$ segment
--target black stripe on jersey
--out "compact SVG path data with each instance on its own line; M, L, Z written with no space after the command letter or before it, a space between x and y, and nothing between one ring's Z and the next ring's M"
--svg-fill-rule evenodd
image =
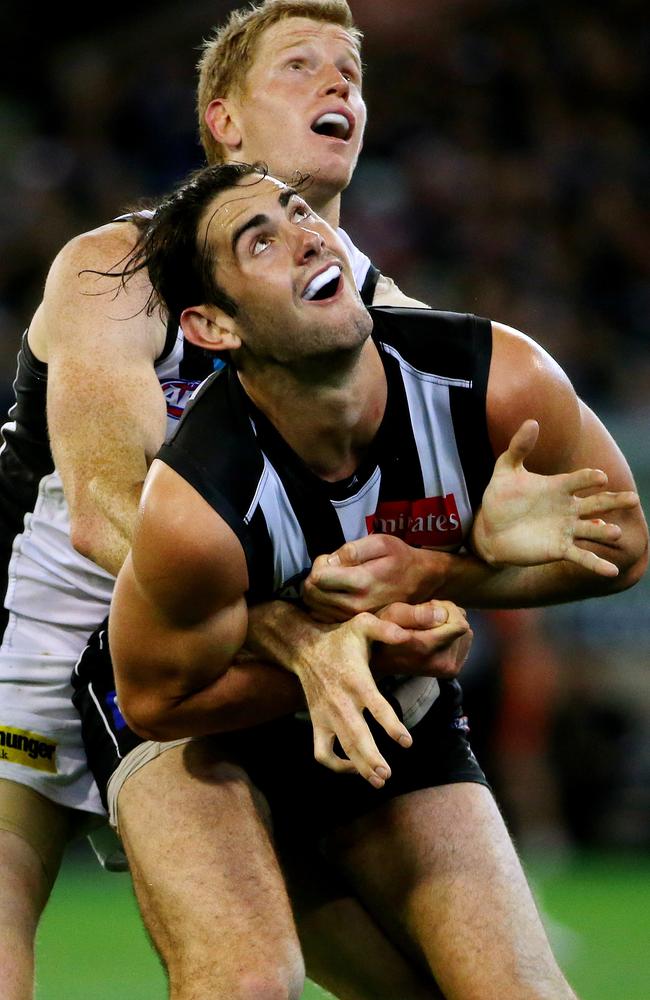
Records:
M332 552L344 544L345 538L337 515L330 501L328 484L313 474L284 440L267 418L249 402L256 429L259 446L267 456L279 477L299 523L311 561L324 552Z
M363 302L366 306L372 305L377 284L380 276L380 271L374 265L370 264L367 273L360 291L360 295Z
M471 316L471 337L468 342L469 354L473 360L472 391L450 387L450 405L459 456L463 467L469 497L473 512L481 505L483 494L493 472L495 459L488 433L486 406L487 390L492 348L491 323L487 320Z
M249 571L249 588L247 596L248 603L252 605L267 601L274 592L275 585L274 576L274 555L271 537L262 509L258 504L249 522L248 528L251 540L252 556L248 563Z
M24 530L24 516L34 510L41 480L52 472L54 468L47 430L46 413L47 365L37 359L31 350L25 331L18 356L17 374L14 383L15 401L8 412L8 420L2 427L3 444L0 453L0 582L3 598L7 588L7 576L14 538ZM4 630L8 616L7 610L0 606L0 639Z
M433 373L445 379L467 379L475 364L471 354L474 341L473 328L476 317L469 315L410 308L381 306L371 309L374 325L373 337L377 342L385 339L415 368L425 372Z
M172 437L160 450L157 457L168 465L189 482L225 520L238 537L251 569L253 549L250 536L244 520L264 469L264 462L256 443L254 432L241 398L244 394L236 374L230 365L208 378L187 408ZM217 488L216 483L228 484L228 498Z
M402 499L406 496L416 498L424 497L425 490L419 457L408 406L404 383L398 360L380 349L380 354L387 380L387 399L386 410L372 448L373 453L381 470L379 501Z
M447 379L456 379L469 383L468 387L449 385L450 405L459 454L467 484L470 501L474 511L480 505L483 493L493 471L494 459L487 428L486 398L492 343L490 321L472 315L420 310L397 307L377 307L372 310L374 325L373 337L377 342L384 338L415 367ZM417 322L403 322L415 313L418 317ZM405 420L401 426L411 426Z
M214 371L214 360L219 356L199 347L184 338L182 358L179 365L179 378L195 381L200 381L210 376Z
M30 348L25 331L18 356L17 374L14 382L15 400L8 413L8 420L1 429L4 442L0 456L0 517L4 534L8 531L14 534L23 531L23 519L26 512L32 511L36 500L41 479L53 471L54 465L48 438L46 415L47 365L37 359Z

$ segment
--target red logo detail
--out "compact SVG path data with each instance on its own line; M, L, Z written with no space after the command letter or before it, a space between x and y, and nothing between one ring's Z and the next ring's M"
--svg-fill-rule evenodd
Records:
M166 401L167 411L168 416L179 421L183 413L185 408L190 399L191 395L200 383L200 381L192 380L163 381L161 384Z
M420 500L388 501L380 503L375 514L367 517L366 522L368 533L381 533L390 534L398 537L408 544L415 546L444 547L461 543L463 538L461 522L454 495L450 494L444 497L425 498Z

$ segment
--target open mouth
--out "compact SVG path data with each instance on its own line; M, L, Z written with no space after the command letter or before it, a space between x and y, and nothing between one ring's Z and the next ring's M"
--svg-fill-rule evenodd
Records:
M342 114L334 112L329 112L322 115L313 122L311 128L316 134L346 141L351 137L353 126L346 116Z
M333 264L315 276L307 285L301 296L303 300L312 302L317 301L322 301L333 298L338 293L342 278L342 267L338 264Z

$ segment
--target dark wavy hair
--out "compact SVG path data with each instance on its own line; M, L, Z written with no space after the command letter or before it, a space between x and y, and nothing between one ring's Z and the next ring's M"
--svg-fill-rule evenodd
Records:
M238 306L216 280L217 259L208 237L209 223L202 243L198 239L199 223L206 208L217 195L226 190L257 185L268 176L268 165L258 162L253 164L235 163L216 164L196 170L178 187L161 201L155 209L133 209L127 214L140 233L133 250L109 271L89 269L80 273L92 273L119 279L115 294L137 273L146 270L152 287L148 300L143 309L149 316L158 308L170 318L180 319L182 311L192 305L209 304L218 306L229 316L236 317ZM310 175L296 172L289 185L294 191L305 190L311 182ZM252 178L249 184L242 183L248 177Z
M223 191L239 186L246 177L254 177L250 184L258 184L268 173L267 165L261 163L251 164L227 163L204 168L194 172L176 189L163 199L151 216L136 213L131 217L141 233L131 254L110 272L100 272L105 276L118 278L122 284L141 271L146 270L153 288L145 310L149 315L159 306L168 316L179 317L187 306L209 303L218 306L229 316L237 315L237 305L216 280L215 273L217 261L206 231L205 239L200 244L197 238L200 219L209 203Z

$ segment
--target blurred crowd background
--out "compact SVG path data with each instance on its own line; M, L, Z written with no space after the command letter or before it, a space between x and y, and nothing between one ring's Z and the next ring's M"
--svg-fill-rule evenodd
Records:
M650 311L648 108L649 26L644 0L599 5L571 0L350 0L364 34L369 124L361 163L344 203L343 223L359 246L407 292L438 308L476 312L521 328L547 347L569 373L579 392L601 415L628 454L646 502L650 495L650 347L647 318ZM7 409L19 337L38 302L49 263L66 239L105 222L144 196L157 196L202 160L194 115L194 67L201 38L238 2L115 2L74 12L71 3L39 9L10 0L0 12L0 32L5 50L0 63L0 406ZM476 714L476 735L519 837L533 847L579 845L650 847L650 703L647 667L650 646L649 584L623 596L540 612L482 616L475 651L465 679Z

